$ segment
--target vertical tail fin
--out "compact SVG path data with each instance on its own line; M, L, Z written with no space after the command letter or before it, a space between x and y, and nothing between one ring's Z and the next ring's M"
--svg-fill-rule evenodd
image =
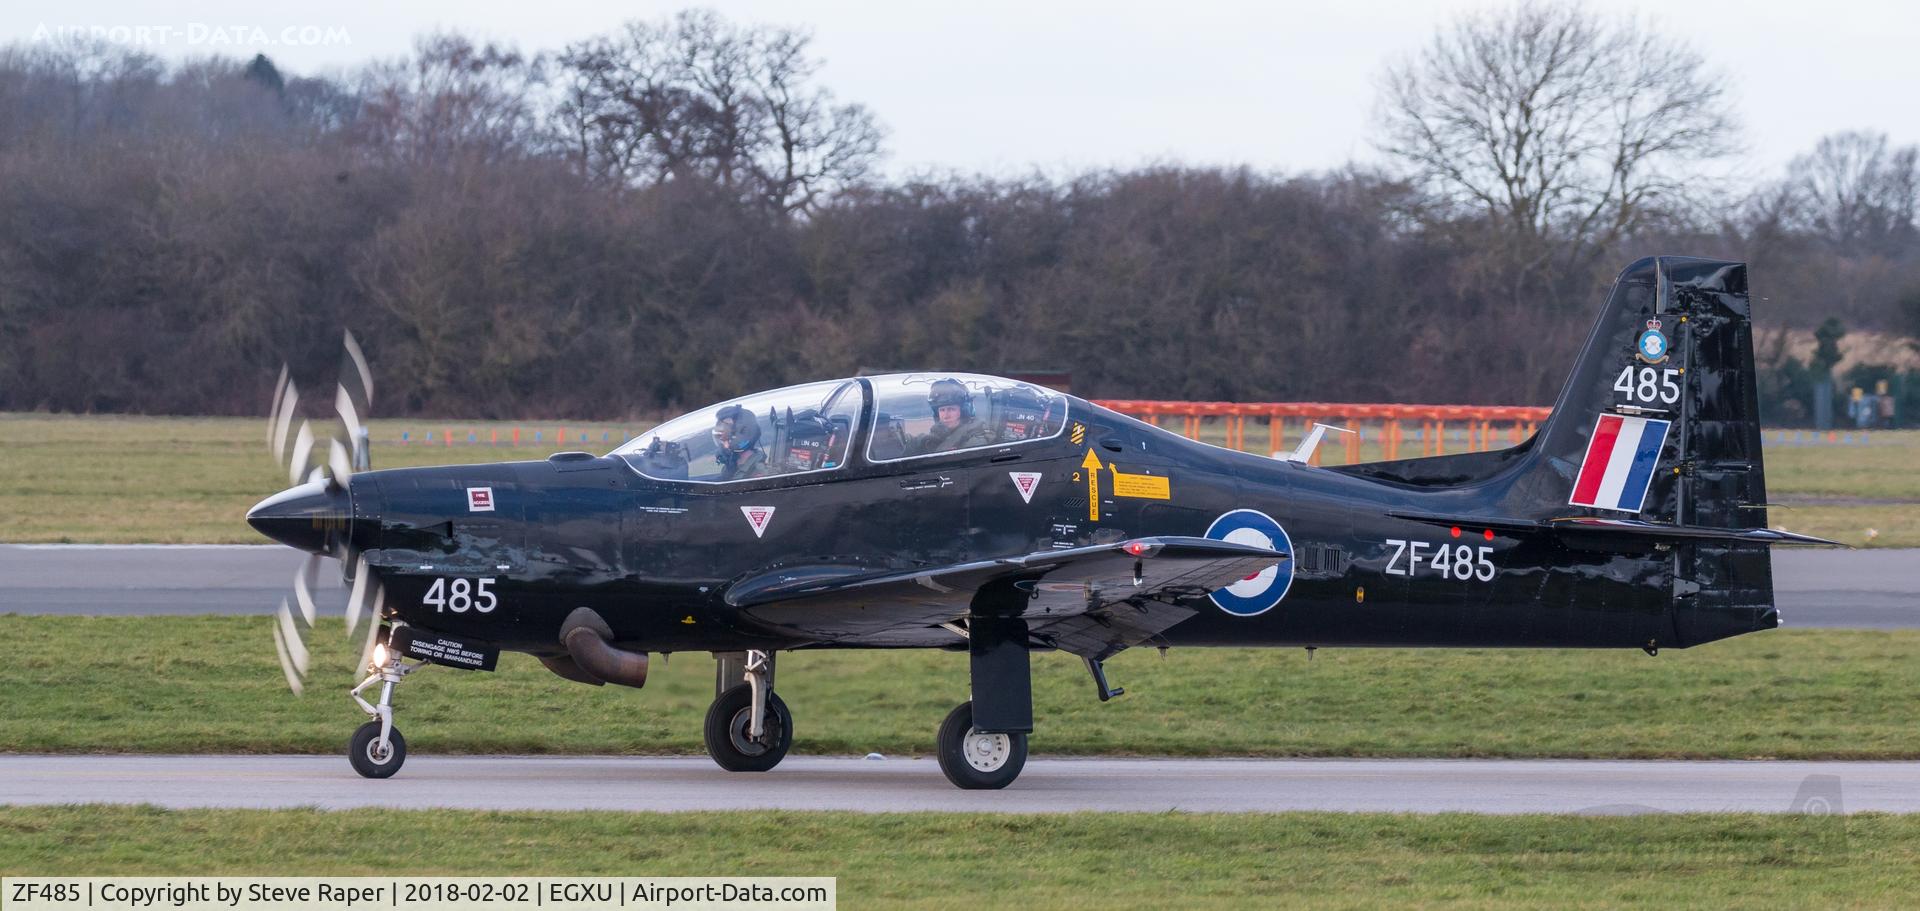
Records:
M1681 257L1650 257L1636 262L1622 272L1539 438L1537 457L1548 474L1564 478L1565 498L1537 505L1564 514L1636 518L1679 525L1737 528L1763 528L1767 521L1750 309L1745 264Z
M1345 467L1346 473L1433 491L1422 507L1436 512L1404 515L1424 520L1469 515L1526 531L1547 528L1568 548L1640 558L1647 573L1639 583L1670 587L1671 625L1650 640L1682 647L1776 626L1768 543L1827 543L1811 538L1767 533L1766 493L1746 265L1685 257L1653 257L1636 261L1621 273L1551 412L1534 437L1514 448Z
M1622 272L1539 438L1534 467L1523 484L1538 495L1556 487L1564 500L1535 499L1535 509L1564 515L1627 518L1694 528L1752 529L1766 527L1767 515L1750 308L1745 264L1679 257L1654 257L1637 261ZM1727 540L1684 540L1670 543L1674 634L1681 647L1776 626L1768 545Z

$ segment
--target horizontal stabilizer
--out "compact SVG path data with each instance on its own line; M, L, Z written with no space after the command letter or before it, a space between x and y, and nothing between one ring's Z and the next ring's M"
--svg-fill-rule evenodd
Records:
M1553 528L1642 535L1655 537L1700 539L1778 545L1845 546L1839 542L1812 536L1764 528L1721 528L1705 526L1677 525L1636 520L1589 517L1572 517L1549 520Z
M1391 510L1391 517L1441 526L1492 530L1516 533L1534 533L1548 531L1632 535L1654 538L1710 540L1778 545L1846 546L1838 542L1812 536L1764 528L1725 528L1594 517L1566 517L1535 521L1510 518L1460 515L1452 516Z

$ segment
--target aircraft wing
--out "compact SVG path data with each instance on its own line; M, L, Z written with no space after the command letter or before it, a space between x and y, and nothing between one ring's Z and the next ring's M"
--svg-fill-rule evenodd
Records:
M1013 603L1023 612L1036 643L1089 657L1103 657L1147 639L1194 613L1174 602L1202 596L1288 559L1287 553L1204 538L1162 536L913 571L823 578L810 571L777 572L738 583L728 591L727 601L753 620L790 632L827 641L854 640L961 621L974 611L1000 613Z

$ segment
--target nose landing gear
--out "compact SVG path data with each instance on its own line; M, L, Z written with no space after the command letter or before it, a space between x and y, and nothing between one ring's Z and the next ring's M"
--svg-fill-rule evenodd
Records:
M374 717L356 730L349 742L348 757L351 765L358 774L371 779L389 778L399 771L407 755L406 742L398 728L393 725L392 697L396 685L409 674L426 665L424 661L409 665L397 654L382 646L375 651L379 666L373 673L350 691L350 696L364 712ZM367 702L360 694L376 682L381 684L378 704Z

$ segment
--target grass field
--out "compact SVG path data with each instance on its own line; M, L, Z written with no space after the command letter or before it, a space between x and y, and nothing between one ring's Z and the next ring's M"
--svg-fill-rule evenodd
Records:
M104 417L0 414L0 542L157 543L264 543L242 520L246 508L287 484L265 451L264 419ZM1920 547L1920 432L1877 433L1871 445L1768 445L1767 462L1770 498L1794 504L1772 513L1772 524L1861 546ZM563 448L605 451L645 425L566 424L567 443L553 442L558 424L386 421L372 424L374 464L386 467L540 458ZM458 442L451 446L418 442L429 431L439 442L450 429ZM522 429L522 446L506 446L515 427ZM403 430L417 442L398 443ZM497 431L504 445L487 445ZM531 439L537 428L544 438L537 444ZM1362 457L1378 457L1371 446ZM466 444L469 432L480 442Z
M1711 815L1618 817L1331 814L1084 814L1043 816L754 812L689 814L491 813L460 811L165 811L145 807L0 808L0 873L46 875L395 875L835 876L842 908L1323 908L1908 907L1920 884L1920 817Z
M1920 699L1920 631L1779 630L1650 658L1636 651L1321 650L1313 661L1294 650L1133 650L1110 661L1110 675L1128 694L1101 705L1077 659L1048 653L1035 656L1036 753L1128 755L1752 758L1920 758L1920 733L1912 708ZM315 671L303 698L287 693L272 649L269 617L111 618L0 616L1 752L336 752L362 718L346 698L353 656L336 622L323 622L315 637ZM704 654L681 654L659 667L644 690L587 687L555 678L526 656L505 655L496 675L435 668L411 678L398 693L399 723L421 753L701 753L700 723L711 697L712 661ZM964 657L944 652L788 652L779 659L780 692L795 713L797 753L927 755L938 720L966 694Z
M101 417L0 414L0 541L103 543L263 543L263 539L243 523L244 512L265 496L289 485L266 450L265 419ZM375 421L373 459L380 468L538 458L566 448L608 450L631 428L612 425L570 425L566 445L552 443L558 425L541 425L542 443L534 446L532 424L460 423L454 435L462 441L470 431L485 441L497 430L509 441L515 426L524 429L522 446L398 444L402 426ZM416 440L429 430L439 435L455 426L412 422L404 427ZM579 441L581 431L591 436L586 444Z

